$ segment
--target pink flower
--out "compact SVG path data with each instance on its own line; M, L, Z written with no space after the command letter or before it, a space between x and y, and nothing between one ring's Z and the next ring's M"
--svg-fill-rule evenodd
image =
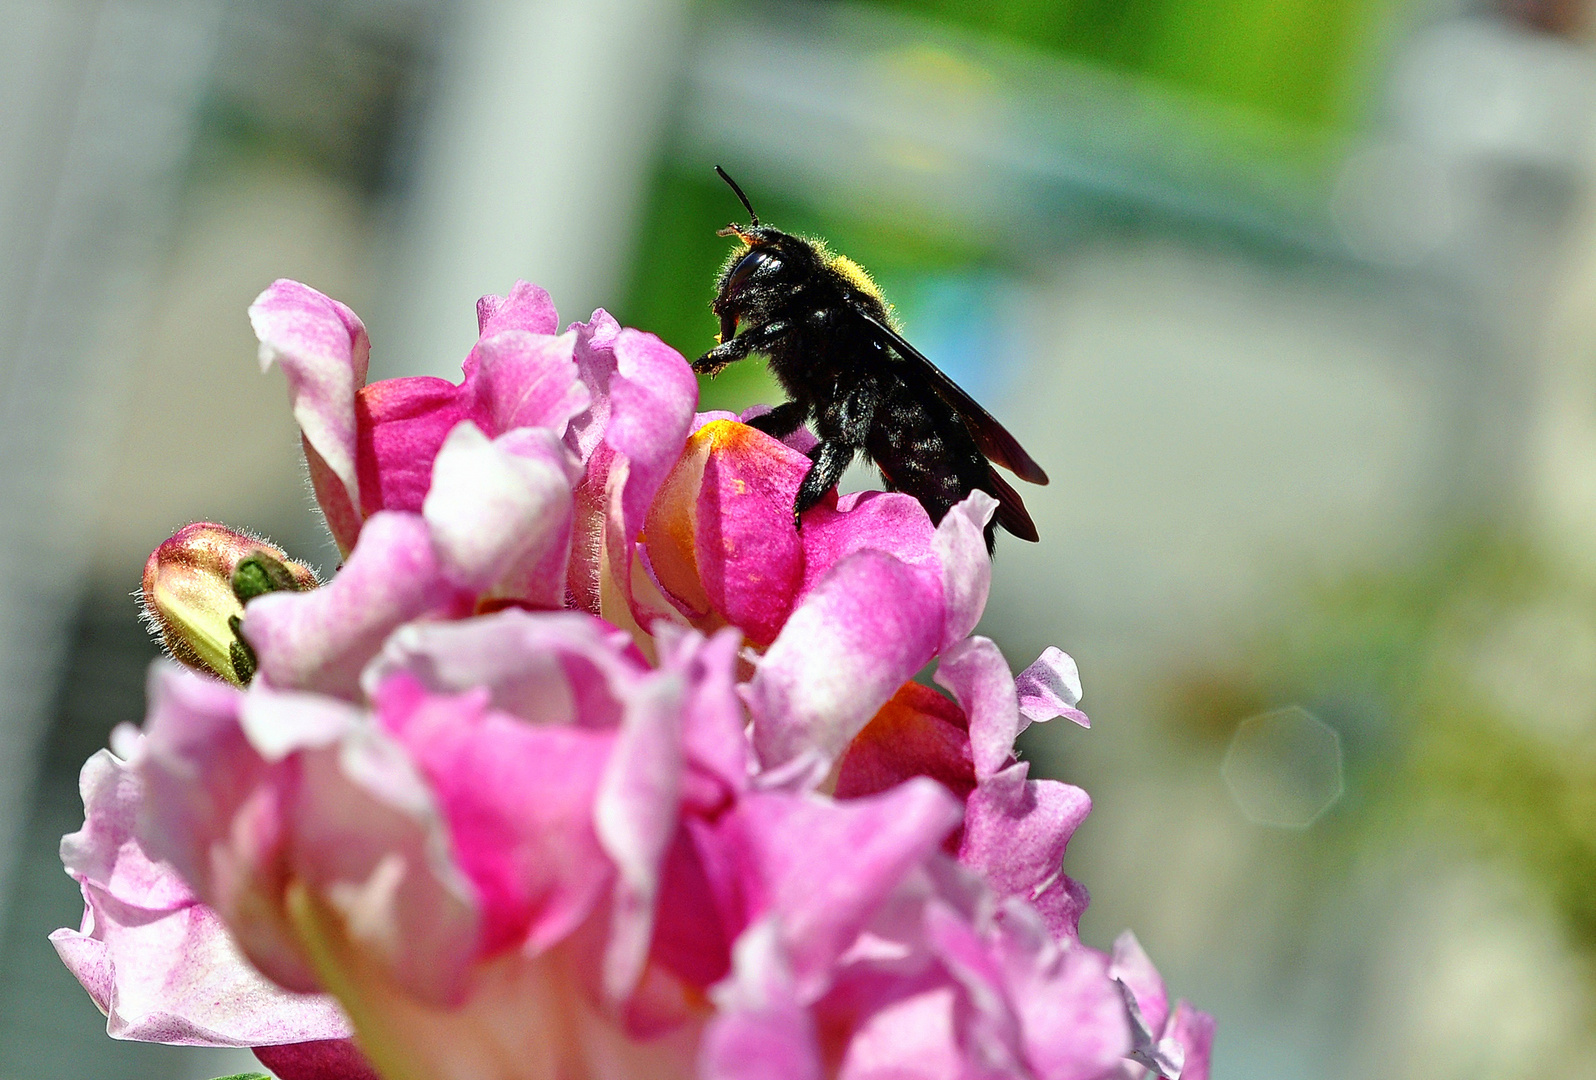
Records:
M577 606L599 613L600 573L609 530L591 527L607 516L617 518L618 535L634 540L653 492L678 455L692 419L697 384L683 358L651 335L620 327L603 311L557 335L557 316L545 291L522 281L507 297L488 296L478 303L479 341L465 361L460 385L425 376L365 384L369 346L362 323L349 309L301 284L284 280L270 286L249 309L265 365L283 366L318 500L341 551L352 552L366 522L382 511L425 513L438 459L460 425L467 423L509 455L535 458L551 466L559 456L547 437L532 446L499 443L510 432L543 431L570 454L564 463L581 476L575 509L580 519L567 585ZM467 530L455 512L478 513L487 508L468 497L437 502L427 514L429 523L442 530L448 570L465 570L472 552L453 550ZM501 462L500 475L481 482L490 506L498 498L526 502L517 479ZM538 575L539 596L522 597L506 582L508 598L547 602L554 577ZM558 531L558 514L540 523L544 532ZM553 607L564 601L564 590L552 596Z
M920 684L907 683L850 746L841 763L836 793L841 798L877 791L916 775L931 776L965 801L963 825L952 849L961 863L980 874L999 895L1030 900L1055 936L1074 938L1087 901L1087 891L1059 870L1068 840L1090 811L1090 798L1081 789L1052 780L1028 780L1028 766L1013 756L1013 741L1029 722L1064 715L1086 719L1072 707L1080 695L1072 660L1052 649L1022 674L1018 683L1057 678L1065 693L1052 711L1021 715L1017 683L995 645L988 639L972 636L944 655L936 680L954 692L957 703Z
M1133 938L1110 958L1081 944L1075 931L1087 894L1060 870L1066 844L1091 805L1079 788L1030 777L1012 747L1024 725L1065 715L1083 724L1074 662L1052 649L1016 679L992 641L972 636L991 574L982 535L994 501L976 492L935 527L913 499L881 491L827 499L794 530L789 507L808 458L727 416L694 416L696 385L684 361L654 337L618 327L603 312L561 334L546 295L528 284L478 305L481 336L458 384L419 378L365 385L366 333L349 309L300 285L279 281L251 309L265 360L284 366L319 500L347 561L327 586L254 590L234 630L259 672L232 685L208 653L153 668L146 726L85 766L86 827L62 847L89 905L83 930L56 933L57 948L123 1037L249 1045L286 1080L591 1077L820 1078L1011 1076L1058 1080L1205 1073L1211 1021L1168 998ZM935 656L950 699L908 680Z
M370 345L363 324L349 308L297 282L280 280L267 289L249 309L250 320L259 338L262 368L276 362L287 375L292 410L302 429L307 459L317 496L341 550L351 550L365 520L383 509L419 511L430 480L432 461L452 428L467 419L491 437L518 427L562 427L589 402L575 380L574 333L556 338L556 315L546 292L521 282L508 298L486 297L477 308L482 337L465 362L465 380L457 387L437 378L406 378L365 385Z
M984 605L991 571L980 533L995 504L978 494L936 528L916 501L898 493L869 492L817 505L795 531L785 509L809 463L805 455L726 416L693 415L697 384L684 360L650 335L620 328L602 311L559 336L547 294L527 284L478 304L481 335L458 386L434 379L398 379L364 386L364 331L348 309L294 282L277 282L251 308L264 356L285 366L323 511L349 557L337 581L311 595L274 594L250 605L242 628L266 679L279 687L323 691L354 699L356 675L390 631L413 618L459 618L503 605L587 610L629 630L651 651L651 629L663 620L710 632L731 624L766 655L747 691L760 759L819 780L844 746L907 678L972 630Z

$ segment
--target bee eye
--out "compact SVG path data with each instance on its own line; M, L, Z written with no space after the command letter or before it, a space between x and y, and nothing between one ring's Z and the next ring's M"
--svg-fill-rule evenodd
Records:
M723 292L727 295L735 294L744 286L757 270L767 265L778 262L777 256L761 250L752 250L736 264L728 278Z

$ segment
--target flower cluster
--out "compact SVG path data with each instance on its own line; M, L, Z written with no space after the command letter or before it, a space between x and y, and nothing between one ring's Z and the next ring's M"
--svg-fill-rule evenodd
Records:
M1077 940L1086 893L1060 870L1064 847L1090 807L1081 789L1031 777L1012 749L1025 725L1062 716L1085 724L1074 662L1052 648L1016 678L992 641L973 635L990 583L982 531L996 504L978 491L934 525L914 499L887 491L826 498L794 530L790 506L808 463L804 431L781 443L725 414L696 414L696 381L678 353L601 312L561 333L548 295L529 284L479 303L480 336L459 383L416 377L366 384L367 333L350 309L302 285L278 281L250 308L264 363L283 368L317 498L346 561L325 586L271 545L213 525L189 526L151 555L144 598L174 657L152 668L144 729L124 729L83 768L84 826L61 850L87 901L82 929L57 931L54 945L123 1038L250 1048L285 1080L624 1077L760 1080L977 1077L1206 1079L1212 1020L1181 1002L1171 1008L1157 973L1128 933L1107 956ZM934 658L945 695L911 679Z

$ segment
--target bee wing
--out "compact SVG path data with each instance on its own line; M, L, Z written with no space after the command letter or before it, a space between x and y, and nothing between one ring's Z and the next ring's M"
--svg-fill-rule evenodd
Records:
M1039 534L1018 493L996 470L989 470L990 477L997 491L999 503L995 519L1006 531L1020 539L1035 543L1039 541Z
M980 450L989 460L1031 483L1046 485L1049 477L1020 445L1014 436L951 379L892 328L864 311L857 312L874 329L882 343L922 370L939 396L963 418ZM1009 489L1013 503L1033 534L1035 530L1016 495Z

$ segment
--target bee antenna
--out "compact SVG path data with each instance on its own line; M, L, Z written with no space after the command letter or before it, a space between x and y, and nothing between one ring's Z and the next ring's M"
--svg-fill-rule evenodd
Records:
M717 165L713 167L723 181L730 186L749 213L752 226L758 227L760 223L757 214L754 210L748 198L738 184L727 173L721 166Z

